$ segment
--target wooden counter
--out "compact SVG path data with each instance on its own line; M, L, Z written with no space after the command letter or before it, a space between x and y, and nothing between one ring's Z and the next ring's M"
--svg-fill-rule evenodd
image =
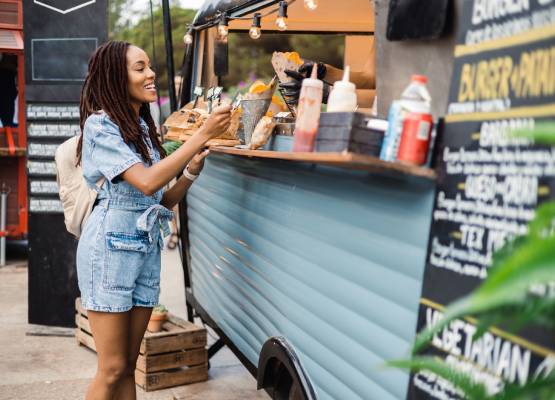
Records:
M231 147L215 146L210 146L211 151L217 153L229 154L239 156L293 161L326 165L342 168L361 170L387 175L404 175L417 177L432 180L436 179L436 172L430 168L418 167L396 162L387 162L371 156L352 153L329 153L307 152L289 152L239 149Z

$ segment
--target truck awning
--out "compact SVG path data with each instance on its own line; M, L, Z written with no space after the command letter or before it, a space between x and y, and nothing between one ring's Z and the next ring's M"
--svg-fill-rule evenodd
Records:
M209 25L208 26L217 24L219 14L226 12L228 15L239 16L247 14L279 2L279 0L206 0L197 13L193 22L193 27L198 28L204 25Z
M321 1L316 11L309 11L304 8L302 0L297 0L290 5L288 12L289 16L288 21L289 31L324 32L360 33L365 34L374 33L374 9L372 0L350 0L348 8L336 1ZM218 24L220 15L225 12L231 17L249 16L258 10L276 8L280 0L206 0L198 12L191 27L198 30L205 29ZM230 30L249 30L252 20L234 20L229 23ZM262 18L262 29L266 31L277 31L274 21L276 14Z

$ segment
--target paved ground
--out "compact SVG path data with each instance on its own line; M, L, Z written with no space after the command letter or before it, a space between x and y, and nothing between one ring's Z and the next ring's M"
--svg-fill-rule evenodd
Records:
M96 363L96 355L91 351L78 345L73 337L26 336L35 328L27 324L27 269L25 264L13 264L0 269L0 302L3 312L0 317L0 400L74 400L83 399L88 382L95 373ZM138 388L138 400L235 400L270 399L267 395L256 390L256 382L232 353L225 347L211 361L211 367L208 381L200 383L147 393ZM161 302L167 306L173 314L186 318L186 313L183 286L183 277L179 262L177 251L164 253L162 265ZM209 342L215 340L209 336Z

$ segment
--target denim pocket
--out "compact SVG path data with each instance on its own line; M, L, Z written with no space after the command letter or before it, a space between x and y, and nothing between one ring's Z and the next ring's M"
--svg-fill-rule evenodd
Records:
M103 288L113 290L132 290L135 286L135 282L141 271L141 267L149 250L150 244L148 234L139 233L110 232L106 233L107 254L103 272Z

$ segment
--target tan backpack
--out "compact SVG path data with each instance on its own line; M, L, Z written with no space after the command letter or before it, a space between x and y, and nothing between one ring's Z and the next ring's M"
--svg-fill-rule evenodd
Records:
M74 136L60 145L56 151L55 157L55 161L57 169L57 180L59 188L59 196L62 203L64 214L64 220L67 230L77 238L79 238L84 227L86 221L92 211L93 206L98 194L98 191L89 187L84 179L81 166L77 165L77 158L76 153L79 136ZM100 190L105 180L104 176L96 184L98 190Z

